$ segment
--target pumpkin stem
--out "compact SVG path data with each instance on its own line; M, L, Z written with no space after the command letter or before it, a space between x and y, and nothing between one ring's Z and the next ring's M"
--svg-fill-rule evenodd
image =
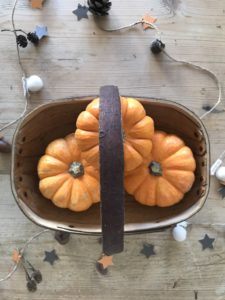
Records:
M73 162L72 162L69 168L68 172L75 178L79 177L83 175L84 175L84 168L82 164L79 162L75 161Z
M161 164L159 162L153 161L149 164L149 171L152 175L157 176L162 176L162 171Z

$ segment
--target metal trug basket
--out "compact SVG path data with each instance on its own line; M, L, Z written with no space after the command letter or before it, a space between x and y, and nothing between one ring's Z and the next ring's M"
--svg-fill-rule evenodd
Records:
M44 153L46 146L53 140L57 138L63 137L75 130L75 121L81 111L85 110L86 106L95 96L70 99L58 101L43 105L34 110L25 116L18 126L14 135L13 144L11 176L11 180L12 188L16 202L25 215L31 220L37 224L47 228L81 234L101 234L101 228L100 209L99 204L93 206L87 211L80 213L75 213L67 209L62 209L53 205L51 201L45 199L41 194L38 187L39 181L37 173L37 164L39 159ZM210 159L209 139L205 128L202 122L195 114L185 107L173 102L165 100L135 97L143 104L147 114L151 116L154 120L156 129L161 130L178 135L192 149L197 165L195 175L195 181L190 191L185 195L183 200L176 205L167 208L151 207L143 206L139 204L130 196L126 195L125 204L125 222L124 233L131 233L155 230L163 228L182 221L191 217L201 209L208 195L210 179L209 173Z

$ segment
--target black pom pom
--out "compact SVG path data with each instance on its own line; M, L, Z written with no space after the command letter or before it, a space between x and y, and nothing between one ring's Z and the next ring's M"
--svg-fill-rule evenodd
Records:
M40 283L42 280L42 275L40 271L39 270L35 270L31 275L32 278L38 283Z
M16 41L19 46L23 48L26 48L28 44L27 38L23 35L19 35L16 37Z
M29 32L27 35L27 39L34 44L37 45L39 41L39 39L36 33L34 32Z
M37 290L37 286L35 281L31 279L31 281L30 279L27 283L27 289L31 292L35 292Z
M152 53L157 54L159 54L165 47L165 45L161 40L157 39L153 41L150 48L152 52Z

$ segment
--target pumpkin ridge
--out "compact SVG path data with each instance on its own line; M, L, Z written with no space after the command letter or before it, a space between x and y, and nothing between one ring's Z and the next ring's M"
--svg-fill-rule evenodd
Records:
M60 188L64 185L64 183L70 179L72 179L70 177L66 179L62 184L63 185L59 185L59 186L54 193L51 198L53 199L56 194ZM53 175L52 177L54 177ZM69 175L69 174L68 173L68 175Z
M88 177L90 177L97 182L97 179L94 177L88 174L84 176L86 177L85 178L82 182L85 187L86 188L88 192L92 202L95 203L97 202L94 201L94 197L93 197L91 192L87 186L86 182L85 184L85 179Z
M54 159L63 164L67 166L68 166L68 163L67 163L52 155L46 154L42 155L45 156L46 156L54 158Z
M46 154L44 154L50 156L62 163L68 166L69 165L68 162L66 162L60 159L54 155L50 154L52 155Z
M68 179L64 181L64 182L57 190L54 194L52 198L51 198L53 202L56 206L61 207L66 208L68 204L69 200L70 202L71 189L72 183L71 183L71 178L68 178ZM64 189L64 186L68 184L69 186L69 183L70 183L70 186L68 187L67 191L68 195L68 199L65 206L65 198L64 196L63 202L63 206L60 205L60 206L59 205L56 200L55 197L57 193L57 191L58 193L60 189Z
M85 188L90 198L92 203L93 203L93 199L92 195L84 182L82 180L82 184Z
M51 158L52 158L57 161L57 163L64 165L63 168L64 169L63 174L68 168L68 164L64 162L63 162L56 158L47 154L44 154L40 159L38 163L38 168L37 166L38 171L38 175L40 179L43 179L47 177L50 177L58 175L62 173L62 169L57 171L58 172L53 175L46 174L46 170L43 166L43 160L47 158L49 158L51 162ZM43 170L44 168L45 172L43 174ZM44 164L46 164L46 161L44 161Z
M70 134L65 137L65 141L67 145L68 149L72 159L71 160L71 161L68 165L69 168L69 165L73 162L74 158L74 154L71 148L72 148L71 146L73 146L71 142L70 139L71 135L74 139L74 133ZM80 149L79 148L77 144L77 143L75 144L77 148L76 150ZM71 143L71 145L69 144Z
M72 178L67 178L69 179L65 181L65 182L69 180L70 180L71 184L70 183L69 193L68 202L67 200L66 206L68 206L69 202L70 202L72 190L73 180Z
M81 178L77 178L77 181L79 181L80 187L81 189L81 186L84 191L85 189L85 191L88 195L89 196L89 200L88 207L85 209L87 209L91 206L93 202L92 201L92 197L90 197L90 194L86 187L86 186ZM71 189L71 193L70 202L68 207L71 209L71 200L72 194L74 187L75 183L76 185L75 180L73 180L73 183ZM79 201L75 203L75 205L79 205ZM78 211L84 211L82 210L84 209L80 210Z
M171 185L177 190L183 194L184 194L184 192L176 186L175 186L173 182L172 182L165 176L163 176L164 180L167 180L165 181L169 182L170 186Z
M71 154L69 150L68 145L65 139L61 138L58 138L50 143L47 147L45 151L45 155L51 156L59 161L64 163L67 165L72 158Z
M45 198L50 199L51 199L52 195L53 197L57 191L57 189L60 187L56 188L56 189L54 193L50 195L47 195L46 190L46 181L51 181L51 184L53 181L53 186L55 181L56 181L60 182L61 186L69 177L69 174L65 172L64 173L50 176L44 178L39 181L39 188L41 192L44 196ZM52 187L51 190L52 192ZM44 187L43 185L44 183Z
M180 194L184 195L182 194L185 194L178 189L165 178L163 177L159 177L157 181L157 188L156 186L157 190L156 188L157 199L156 197L158 204L160 201L160 199L158 199L158 186L160 183L158 182L162 179L168 183L174 190ZM173 204L173 205L179 202L181 200L176 200ZM158 205L158 206L163 207L167 207L167 205L165 206Z
M77 130L76 128L75 135L75 139L76 137L78 141L79 139L78 146L81 150L82 151L86 151L98 145L99 143L99 132L93 131L86 131L78 128ZM77 138L77 134L78 134L82 132L82 131L84 132L83 136L86 136L91 133L91 134L96 133L96 137L91 137L91 143L89 140L89 145L87 148L87 143L85 141L85 139L84 139L80 141L80 139L79 134ZM83 143L85 143L85 149L81 149L83 148ZM96 138L96 141L94 141L95 139Z
M180 149L175 150L175 152L171 153L164 157L162 161L160 162L162 163L170 157L174 155L184 147L186 145L182 145L178 148Z
M189 191L189 189L183 190L176 185L176 183L172 182L167 176L165 173L164 178L165 179L179 191L184 194ZM189 173L189 175L193 174L193 172L189 170L184 170L170 169L166 169L169 171L179 172L177 173L182 172ZM192 186L194 182L194 180L191 185Z
M166 159L162 161L162 165L165 169L165 163L167 169L173 169L190 171L194 172L196 168L196 164L192 151L188 146L185 146L183 147L172 155L170 156ZM187 166L185 166L189 168L185 169L184 170L184 166L173 166L173 161L180 161L180 158L182 162L185 158L185 161L189 160L189 164L192 163L193 165L193 167ZM179 152L183 150L184 153L181 152L179 155ZM171 162L172 166L170 168L170 164ZM168 162L169 160L169 164L168 166ZM191 157L188 157L189 156Z
M136 156L137 157L139 158L139 162L137 165L137 161L135 161L136 165L131 168L134 169L135 169L142 164L143 160L143 159L140 153L134 148L129 144L125 142L124 145L124 152L125 168L125 172L129 171L132 169L128 169L128 165L133 164L133 158ZM129 159L129 163L128 161ZM134 155L135 153L135 156Z
M134 195L136 192L144 182L146 179L148 175L146 172L146 175L143 176L143 178L137 186L136 188L133 192ZM135 173L135 170L133 170L132 173Z
M172 153L168 154L168 156L164 157L161 162L162 163L166 160L172 156L177 154L177 152L178 152L183 148L188 146L182 145L178 148L180 149L176 149L176 151Z
M155 203L158 203L158 191L159 179L158 181L159 177L156 181L155 190Z
M144 115L146 116L144 117L140 120L131 126L130 127L128 133L129 131L129 136L134 139L139 138L137 139L152 139L152 138L154 134L154 129L151 133L151 136L149 136L150 132L150 130L144 131L144 128L148 127L148 129L154 128L154 123L153 119L149 116ZM148 135L146 137L146 131ZM138 134L138 137L137 136Z

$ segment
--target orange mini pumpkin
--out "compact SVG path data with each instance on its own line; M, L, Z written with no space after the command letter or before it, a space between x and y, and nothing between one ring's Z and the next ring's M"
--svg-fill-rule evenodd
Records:
M81 157L80 149L77 144L73 134L71 134L63 138L55 140L48 145L44 154L40 159L38 165L38 174L40 179L39 188L44 197L51 200L57 206L63 208L67 208L74 211L83 211L88 209L92 204L100 201L100 196L99 173Z
M143 163L145 158L149 157L152 147L152 142L151 140L154 133L154 121L148 116L147 116L144 108L140 102L132 98L121 97L121 108L123 132L124 144L124 156L125 172L133 170ZM81 149L83 158L98 168L99 162L99 98L95 98L87 107L86 110L79 114L76 124L77 128L75 135L78 145Z
M128 193L134 195L135 199L142 204L150 206L154 206L167 207L175 204L182 200L184 194L190 190L193 184L195 177L194 173L196 165L191 149L185 145L183 141L179 137L159 131L157 131L154 135L152 140L153 144L152 152L145 164L142 165L127 175L125 179L125 188Z

